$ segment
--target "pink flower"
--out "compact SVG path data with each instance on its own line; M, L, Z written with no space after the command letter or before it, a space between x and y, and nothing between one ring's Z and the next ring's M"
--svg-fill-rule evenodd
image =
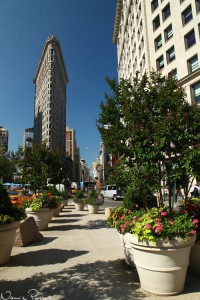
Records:
M173 225L174 223L173 219L170 219L169 221L170 225Z
M194 230L193 229L190 233L194 235L195 233L196 235L196 231Z
M156 222L161 222L163 220L160 218L156 218Z
M194 219L193 222L193 224L198 224L200 222L196 219Z
M145 224L145 226L148 230L149 229L152 227L148 224Z
M168 213L164 211L162 212L161 213L162 216L167 216L168 214Z

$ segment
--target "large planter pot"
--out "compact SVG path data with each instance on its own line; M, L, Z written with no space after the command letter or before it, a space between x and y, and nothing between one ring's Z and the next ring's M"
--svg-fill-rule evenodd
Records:
M83 211L84 209L85 203L74 203L75 205L75 209L78 211Z
M130 243L132 242L133 236L129 233L125 233L127 234L120 234L121 245L122 245L124 252L125 260L127 264L128 265L132 267L136 267L134 261L134 250Z
M61 203L58 203L58 207L54 209L53 210L53 215L54 217L58 217L62 208L63 202L59 202Z
M40 230L44 230L48 228L48 225L51 220L53 212L54 211L48 208L41 208L38 210L34 211L28 208L26 208L26 212L28 217L32 217L34 218L39 229Z
M172 295L179 294L184 288L185 281L187 269L189 264L189 257L191 248L194 244L196 237L194 234L188 241L184 241L183 239L177 238L172 239L169 243L163 243L162 240L158 240L156 244L149 242L139 242L137 237L133 237L133 241L128 243L133 247L134 251L134 260L138 273L140 279L141 287L145 290L152 293L160 295Z
M193 245L195 246L192 246L190 254L189 263L189 270L194 273L199 273L200 275L200 240L199 240Z
M19 227L21 222L17 221L10 224L4 224L0 225L0 265L7 263L10 259L11 254L13 245L14 245L16 231Z
M97 214L99 210L99 205L94 205L88 204L88 210L90 214Z
M111 212L116 208L110 207L106 207L105 210L105 215L106 219L110 216Z

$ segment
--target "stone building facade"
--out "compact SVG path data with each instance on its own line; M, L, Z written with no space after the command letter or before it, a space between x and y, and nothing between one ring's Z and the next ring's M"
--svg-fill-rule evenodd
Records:
M160 72L164 76L170 75L175 77L178 81L180 85L184 87L187 95L187 98L190 103L195 102L200 102L200 70L199 66L200 54L200 0L129 0L117 0L113 37L113 41L117 46L118 68L118 77L127 79L135 76L136 71L139 71L141 75L146 72L148 73L153 70Z

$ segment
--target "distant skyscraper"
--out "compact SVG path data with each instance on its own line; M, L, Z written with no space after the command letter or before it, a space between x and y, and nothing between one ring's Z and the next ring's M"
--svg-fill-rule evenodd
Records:
M8 150L8 130L5 128L1 126L0 127L0 155L2 155L6 154L6 153Z
M67 170L68 176L70 179L70 180L78 182L80 181L80 150L76 143L75 130L68 127L66 127L66 150L67 166Z
M33 138L34 128L27 128L24 130L23 139L23 148L27 147L31 147L33 142Z
M66 154L66 89L68 81L68 77L63 58L61 47L59 42L55 36L50 36L47 40L44 47L39 63L34 79L35 89L34 114L34 141L39 144L43 142L51 149L59 149L61 155L61 159L64 165L65 164Z

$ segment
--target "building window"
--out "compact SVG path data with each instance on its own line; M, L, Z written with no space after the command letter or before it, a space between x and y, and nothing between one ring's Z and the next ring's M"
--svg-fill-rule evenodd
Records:
M195 0L196 6L196 11L197 13L200 12L200 0Z
M160 25L160 19L159 14L153 21L153 30L155 31Z
M167 19L171 14L170 8L170 4L166 4L168 5L162 10L162 15L163 21Z
M154 12L158 6L158 0L153 0L151 3L151 8L152 12Z
M199 67L198 56L196 55L194 56L190 59L188 61L188 72L191 73L197 70L198 68L199 70Z
M191 89L192 95L192 100L195 102L200 102L200 82L197 83L193 85L192 85Z
M161 56L156 60L157 70L158 71L162 70L164 67L164 59L163 55Z
M185 34L184 40L185 38L185 48L187 49L193 46L196 42L195 33L194 34L194 29L192 30L186 35Z
M162 48L162 40L161 33L154 41L155 46L155 50L158 50L161 46Z
M165 41L167 41L173 37L173 32L172 25L169 25L164 31Z
M167 63L168 63L172 62L175 58L175 50L174 46L172 47L166 52L167 56Z
M184 0L180 0L180 5L183 1L184 3Z
M174 69L170 72L169 72L168 76L171 77L172 77L176 80L178 80L178 78L177 69Z
M182 22L183 26L185 25L193 18L191 5L189 5L182 13Z

